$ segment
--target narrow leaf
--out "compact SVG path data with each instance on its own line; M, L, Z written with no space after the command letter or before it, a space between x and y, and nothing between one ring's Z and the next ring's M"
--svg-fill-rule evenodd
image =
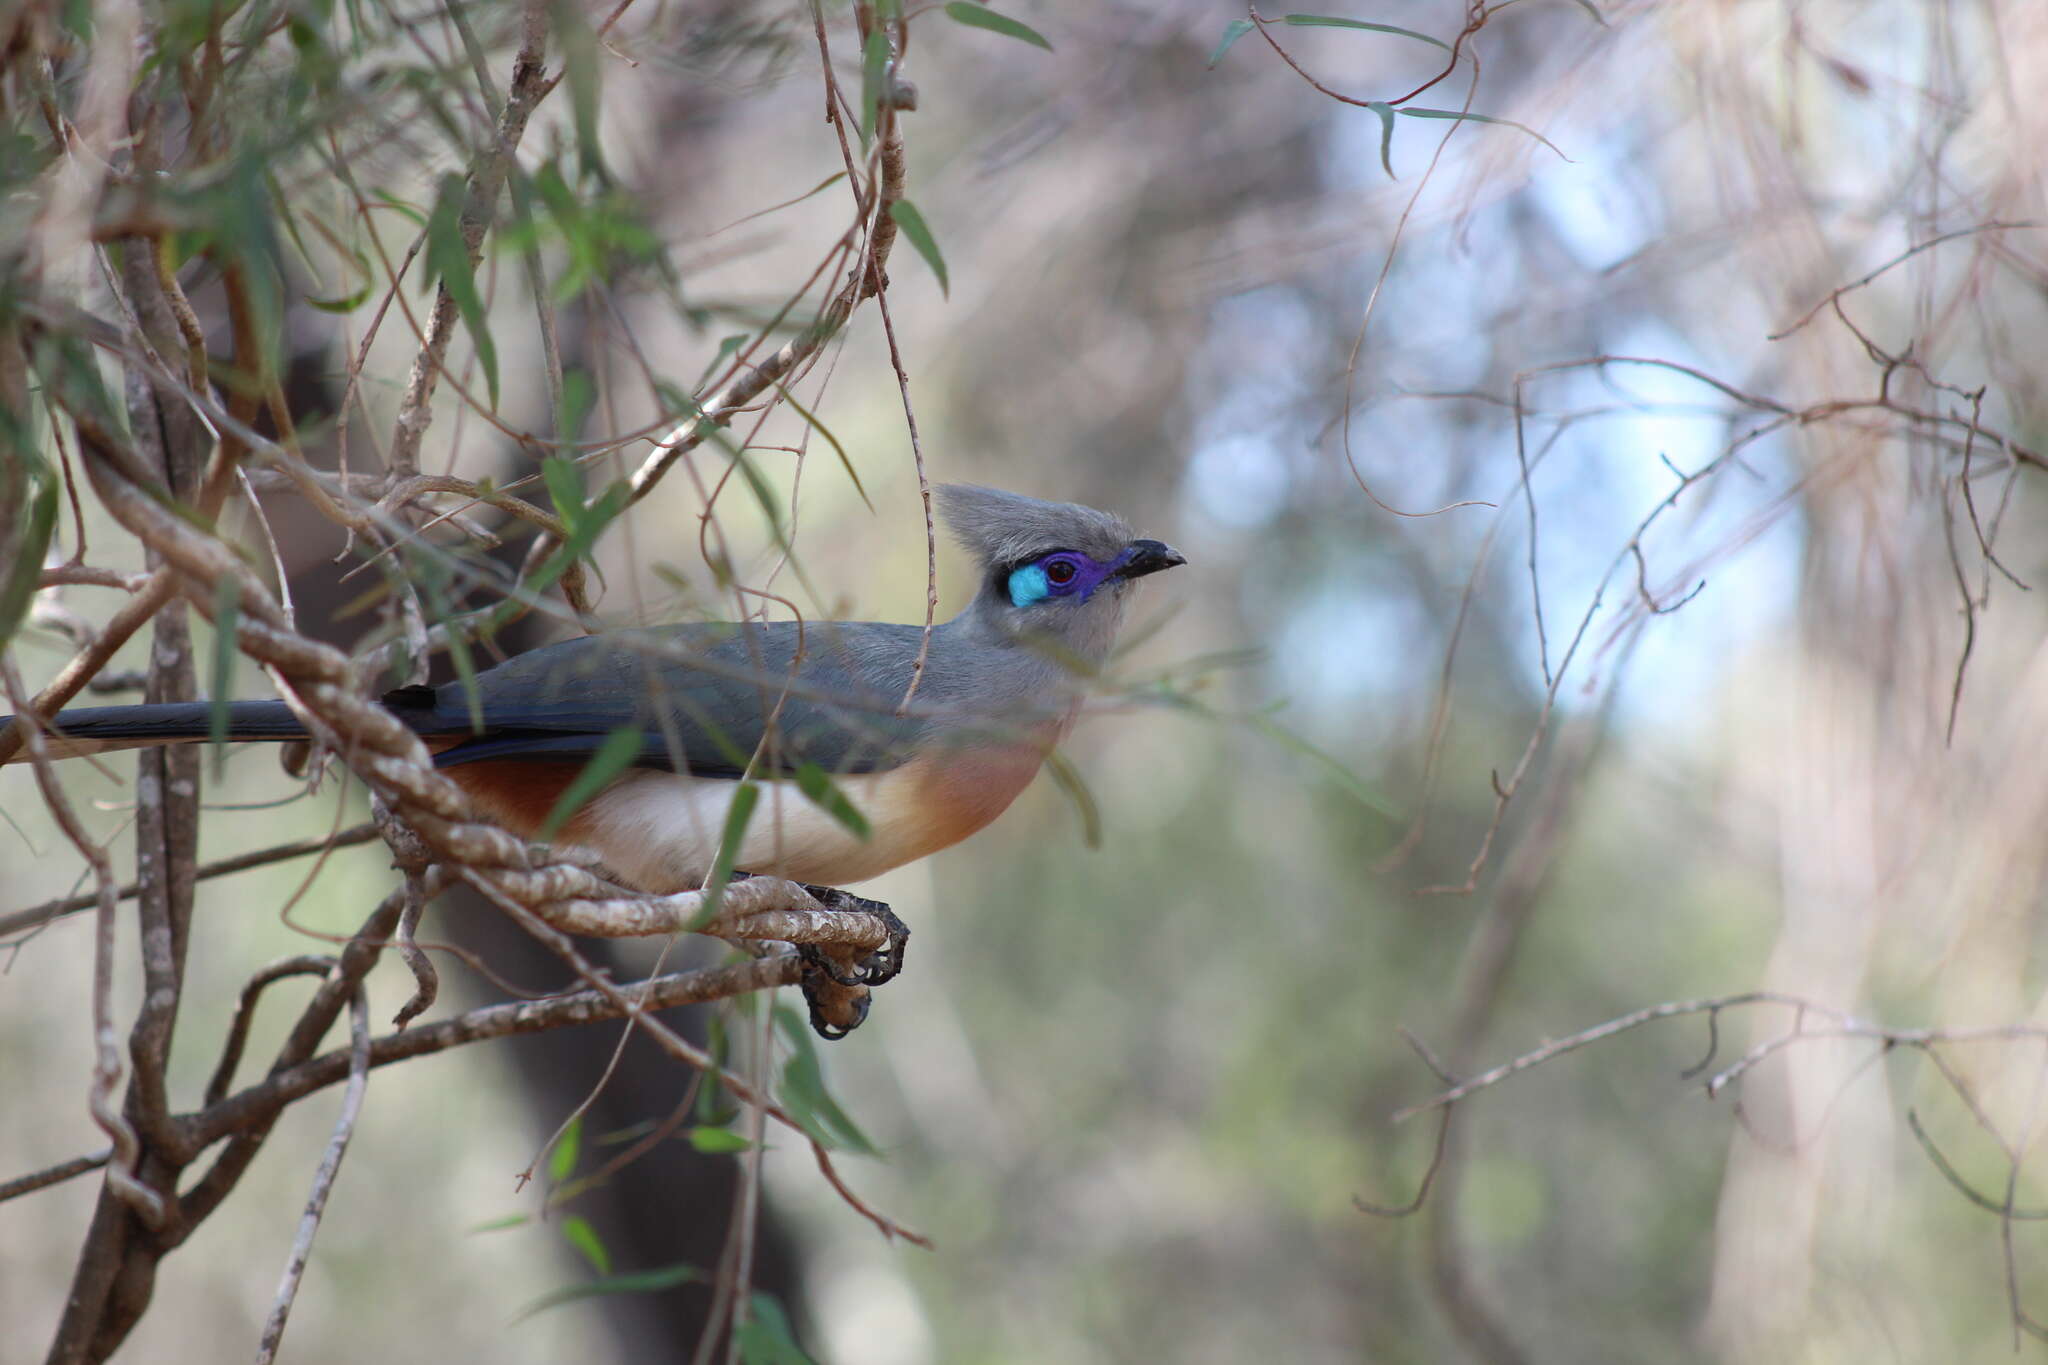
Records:
M867 1156L879 1156L879 1151L829 1093L820 1059L808 1028L789 1007L777 1005L774 1014L791 1047L792 1055L784 1069L778 1093L785 1106L809 1135L827 1147L843 1147Z
M890 205L890 215L937 276L943 294L949 295L948 273L938 247L922 215L910 201L899 199Z
M462 689L472 733L480 735L484 732L484 719L474 657L466 631L452 628L445 632L450 659ZM432 595L438 623L453 615L437 591Z
M562 1232L567 1239L585 1258L601 1276L609 1276L611 1272L611 1259L608 1251L595 1229L584 1216L571 1214L562 1221Z
M1397 820L1403 817L1387 797L1373 788L1335 757L1266 715L1253 715L1245 721L1254 730L1280 747L1315 763L1330 778L1355 799L1381 815Z
M1398 179L1391 165L1390 153L1395 124L1395 111L1391 105L1382 101L1368 101L1366 107L1379 117L1382 123L1382 134L1380 146L1380 153L1383 167L1390 179Z
M1103 843L1100 810L1080 772L1063 754L1054 751L1048 754L1045 765L1053 779L1074 806L1081 823L1084 843L1089 849L1099 849Z
M756 465L742 450L732 450L734 461L744 481L768 520L770 533L780 548L788 552L792 547L783 526L781 507L776 490L769 484Z
M580 1115L570 1120L549 1158L549 1178L552 1183L558 1185L565 1181L574 1172L579 1158L582 1132L582 1119Z
M869 821L832 780L821 766L807 760L798 766L795 777L799 789L807 798L862 841L870 839L873 832Z
M574 444L595 405L596 397L595 386L589 371L578 367L568 367L563 374L562 394L558 419L557 438L564 450ZM575 482L580 493L582 481L580 475Z
M229 729L229 711L234 678L234 665L237 654L237 627L239 611L239 581L230 576L223 576L215 589L214 643L210 684L208 740L217 776L224 760L224 749Z
M815 1365L814 1360L798 1346L786 1314L779 1302L766 1293L756 1293L751 1297L749 1319L734 1332L734 1339L743 1365Z
M549 456L542 459L543 479L554 505L555 512L573 535L585 510L581 474L573 462L564 458Z
M645 739L641 730L632 726L622 726L609 733L592 756L562 793L534 836L538 842L548 842L576 812L640 755Z
M563 70L570 87L572 114L580 171L586 178L602 172L602 156L598 128L601 78L598 63L598 39L577 5L553 6L554 27L563 51Z
M1018 21L977 4L968 3L964 0L955 0L945 5L945 14L960 24L983 29L1021 40L1052 52L1052 45L1037 31Z
M472 1234L477 1234L503 1230L524 1225L531 1221L531 1216L523 1213L509 1215L477 1224L467 1230Z
M59 482L48 465L23 434L15 414L0 411L0 462L19 462L20 473L4 476L26 495L10 515L17 518L16 528L0 529L13 553L12 563L0 571L0 647L10 639L26 615L39 585L41 569L59 514Z
M754 1145L749 1139L727 1128L707 1126L697 1126L689 1129L689 1141L698 1152L710 1155L723 1155L748 1150Z
M372 291L372 284L365 284L361 289L352 294L327 299L308 297L304 301L310 306L320 311L337 314L346 314L361 306L367 299Z
M420 212L416 206L393 195L387 190L377 188L370 191L370 197L387 207L396 211L413 222L415 226L424 229L428 224L428 217Z
M723 894L730 881L739 850L759 797L758 783L742 780L735 789L712 868L706 883L703 907L689 928L696 929L715 920L722 905Z
M1476 122L1502 125L1514 128L1532 137L1566 161L1572 161L1561 150L1535 130L1516 121L1485 115L1460 111L1407 107L1397 108L1399 114L1418 118Z
M461 211L465 196L462 179L452 173L443 177L434 210L427 224L427 267L430 279L438 279L456 303L485 374L491 405L497 408L499 391L497 358L461 225Z
M864 147L869 143L877 126L879 105L884 93L890 52L886 36L878 25L868 36L863 55L860 139Z
M1281 21L1287 25L1305 27L1327 27L1369 31L1404 37L1429 44L1447 51L1451 50L1449 45L1430 35L1397 26L1330 16L1302 14L1288 14Z
M846 449L831 431L808 409L797 400L787 387L777 384L783 400L802 417L832 447L862 500L872 514L874 506Z
M1235 43L1255 26L1248 20L1234 20L1227 25L1220 40L1208 59L1207 68L1214 69Z
M737 334L722 338L717 352L707 365L696 386L701 389L709 382L715 372L721 369L731 357L735 355L749 338L747 334ZM692 403L692 407L701 413L701 406Z
M539 1297L522 1308L514 1320L516 1322L561 1305L590 1298L629 1293L657 1292L703 1280L703 1273L688 1264L605 1277L557 1289Z

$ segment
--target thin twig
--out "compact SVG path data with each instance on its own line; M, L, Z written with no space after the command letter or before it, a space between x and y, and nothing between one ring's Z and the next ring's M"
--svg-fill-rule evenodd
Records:
M358 984L350 1003L351 1048L347 1087L333 1133L320 1161L281 1281L257 1346L256 1365L267 1365L274 1360L327 1201L360 1112L370 1065L367 993Z
M162 1227L167 1213L161 1196L138 1179L135 1171L141 1148L136 1132L116 1104L115 1091L122 1073L121 1056L113 1020L111 996L116 923L116 886L108 851L90 838L55 773L53 761L39 724L32 718L16 722L15 731L26 745L45 804L77 851L90 865L98 887L91 1007L94 1060L89 1091L89 1107L95 1123L112 1141L114 1156L107 1169L108 1187L150 1227ZM0 680L18 714L24 711L25 689L12 662L0 656Z
M201 865L194 874L196 880L205 880L324 851L371 842L378 838L375 822L365 822L334 833L306 838ZM0 937L33 928L96 905L97 895L77 895L50 901L0 916ZM117 900L127 900L138 893L136 883L123 884L116 892Z

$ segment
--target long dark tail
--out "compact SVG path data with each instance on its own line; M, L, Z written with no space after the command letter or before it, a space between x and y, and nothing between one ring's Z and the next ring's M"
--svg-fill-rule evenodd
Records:
M52 726L59 736L54 748L64 757L208 739L212 731L214 708L210 702L195 702L70 709L59 712ZM227 737L236 740L286 740L306 737L306 730L282 701L240 701L227 705ZM0 732L12 724L12 717L0 717Z

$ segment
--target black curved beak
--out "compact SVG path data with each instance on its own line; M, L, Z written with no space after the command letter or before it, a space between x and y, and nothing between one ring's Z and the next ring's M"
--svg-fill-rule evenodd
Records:
M1117 571L1117 577L1127 580L1134 579L1187 563L1184 556L1170 546L1156 540L1142 539L1131 542L1126 549L1127 559Z

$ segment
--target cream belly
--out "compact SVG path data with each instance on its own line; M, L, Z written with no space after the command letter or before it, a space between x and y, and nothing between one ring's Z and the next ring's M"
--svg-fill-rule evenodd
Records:
M1021 745L917 759L889 772L842 776L835 784L868 820L872 835L865 841L802 794L793 781L764 781L734 864L735 869L832 887L862 881L956 843L990 823L1030 782L1044 758L1039 747ZM560 841L593 852L627 884L656 894L699 888L714 860L737 782L638 769L621 776L571 821Z

